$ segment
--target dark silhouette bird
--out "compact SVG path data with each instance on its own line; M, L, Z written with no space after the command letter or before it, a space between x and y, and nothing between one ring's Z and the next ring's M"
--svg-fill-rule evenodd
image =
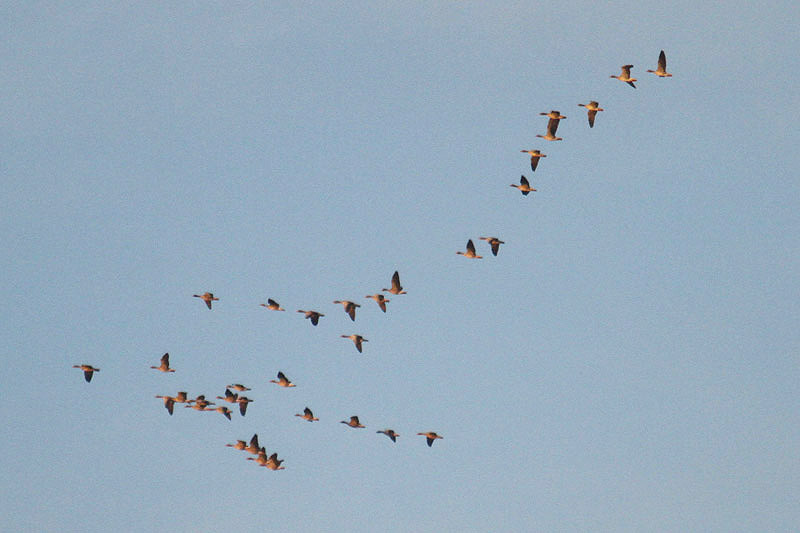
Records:
M459 255L462 255L467 258L479 259L483 257L476 254L476 253L473 241L469 239L466 246L466 252L457 251L456 253Z
M520 185L514 184L510 184L510 186L519 189L523 195L527 196L531 192L535 192L538 190L531 187L529 182L523 174L520 179Z
M630 76L630 71L633 67L633 65L623 65L621 68L621 74L617 76L613 75L609 76L619 80L625 82L631 86L631 87L636 88L634 82L638 80Z
M362 428L366 427L360 424L358 416L351 416L349 421L340 421L340 422L349 426L349 427L356 428Z
M531 171L535 171L539 163L540 158L546 157L546 155L542 154L540 150L521 150L522 153L526 153L530 155L530 159Z
M156 369L162 372L175 372L175 369L169 368L169 353L165 353L161 358L160 362L160 366L151 366L150 369Z
M396 433L393 429L387 429L383 430L380 430L375 433L380 433L384 434L388 437L394 442L396 442L396 438L401 435Z
M220 298L214 297L213 293L206 292L201 295L195 294L192 296L200 298L206 303L208 309L212 309L212 302L220 300L218 299Z
M422 435L426 437L428 446L431 447L433 443L436 439L442 439L443 437L434 432L427 432L423 433L418 433L418 435Z
M338 304L342 304L344 308L344 311L348 314L352 321L356 320L355 319L356 313L356 308L360 307L360 304L357 304L351 301L344 300L344 301L340 300L336 300L332 303Z
M665 51L661 50L658 61L658 65L656 70L647 70L647 72L655 74L660 77L672 77L672 74L666 71L666 60Z
M595 117L598 111L604 111L604 109L599 107L599 103L596 101L591 101L587 104L578 104L578 105L587 109L588 117L588 121L591 129L594 125Z
M491 250L494 256L497 256L499 250L499 246L505 243L496 237L480 237L481 240L486 240L491 247Z
M281 308L279 304L274 300L270 298L269 297L266 304L263 303L258 305L265 307L270 310L279 311L285 311L285 309Z
M91 365L87 364L82 364L78 365L73 365L73 368L77 368L81 369L84 373L84 377L86 382L91 382L94 372L98 372L101 370L98 368L96 368Z
M316 421L320 420L318 418L314 417L313 412L307 407L305 407L303 414L295 414L295 416L300 417L310 422Z
M277 376L278 380L270 380L271 383L275 383L283 387L296 387L283 373L284 372L278 371Z
M391 288L383 288L382 291L388 292L395 295L406 294L406 292L400 283L399 272L395 271L391 279Z
M219 406L215 408L207 408L203 410L208 411L214 411L218 412L222 414L229 420L231 420L231 413L230 409L226 406Z
M361 335L354 334L350 335L341 335L342 338L347 338L353 341L358 352L362 354L362 342L367 342L369 341L361 336Z
M311 310L305 311L307 310L296 310L300 313L304 313L306 319L309 319L315 327L318 323L320 317L324 317L325 315L316 311Z

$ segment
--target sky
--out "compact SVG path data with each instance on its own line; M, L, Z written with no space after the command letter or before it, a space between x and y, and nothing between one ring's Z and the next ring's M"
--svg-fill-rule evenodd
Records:
M3 404L6 413L1 458L2 531L788 531L800 523L800 222L796 112L800 10L792 2L655 2L630 2L349 2L200 2L4 2L0 5L1 241ZM252 388L247 416L201 413L178 406L170 417L156 395L218 396L234 381ZM279 452L285 471L261 469L224 444L256 434L269 452ZM392 296L385 314L366 296L388 286L396 269L408 294ZM564 114L554 143L540 139L552 108ZM580 104L592 100L604 107L591 130ZM672 79L648 75L663 48ZM637 89L609 78L630 62ZM509 186L523 175L539 190L525 197ZM317 309L326 315L315 328L296 309ZM505 242L496 258L479 236L497 236ZM353 323L336 299L361 303ZM175 374L150 369L166 351ZM207 291L220 298L211 311L193 295ZM269 383L280 370L298 386L288 389ZM525 149L547 153L532 174ZM458 257L470 238L484 259ZM100 367L90 384L72 364ZM320 420L310 424L293 416L307 405ZM275 298L288 312L271 312L258 305ZM343 334L367 337L362 355ZM375 432L386 427L401 434L396 443ZM365 430L338 423L358 414ZM418 431L443 435L429 448Z

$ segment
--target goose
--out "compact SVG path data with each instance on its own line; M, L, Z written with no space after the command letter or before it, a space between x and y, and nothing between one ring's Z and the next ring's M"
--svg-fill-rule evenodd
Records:
M630 77L630 69L633 68L633 65L623 65L621 68L621 74L618 76L612 75L609 77L628 83L631 87L636 88L634 82L638 80Z
M305 407L303 414L295 414L295 416L300 417L310 422L316 421L320 420L318 418L314 417L313 412L307 407Z
M241 395L238 399L237 402L239 405L239 411L241 416L245 416L248 404L254 401L245 396Z
M186 403L190 401L187 398L187 394L189 394L185 391L179 391L174 398L176 403Z
M416 435L421 435L426 437L428 446L431 447L433 443L436 439L442 439L443 437L434 432L427 432L423 433L419 433Z
M595 119L596 114L600 111L604 111L604 109L599 107L599 103L596 101L591 101L587 104L578 104L578 105L587 109L588 115L588 121L591 129L593 127Z
M237 440L236 443L232 444L225 444L226 447L231 447L237 450L245 450L245 449L247 445L246 441L242 440Z
M315 327L318 323L320 317L324 317L325 315L316 311L310 310L309 311L303 310L297 310L298 313L304 313L306 319L309 319Z
M282 470L286 468L280 465L285 460L278 459L278 453L273 453L268 459L264 466L271 470Z
M252 454L258 454L261 449L259 446L258 435L254 434L249 443L243 450L247 451Z
M271 383L275 383L283 387L295 387L296 385L291 382L283 373L282 371L278 371L277 376L278 380L270 380Z
M216 404L214 402L210 402L205 399L205 395L198 395L195 399L191 400L187 400L186 404L191 404L184 407L189 407L193 408L197 410L204 410L207 406Z
M266 304L262 303L258 305L274 311L285 311L285 309L281 307L280 307L279 303L274 300L270 298L269 297Z
M261 466L266 466L267 460L268 462L268 457L266 451L264 447L262 447L255 453L256 457L249 457L245 459L255 461Z
M546 155L542 154L540 150L521 150L522 153L526 153L530 155L531 159L530 163L531 165L531 171L535 171L539 163L540 158L546 157Z
M658 61L658 65L656 71L647 69L647 72L655 74L660 77L672 77L672 74L666 71L666 60L665 51L661 50Z
M362 342L368 342L368 339L363 338L361 335L354 334L350 335L339 335L343 338L347 338L353 341L358 352L362 354Z
M170 415L173 415L175 401L175 397L167 396L157 395L154 397L164 399L164 406L167 410Z
M381 310L385 313L386 311L386 303L391 301L383 296L381 293L378 293L373 295L366 295L365 298L370 298L376 301Z
M512 184L509 186L519 189L523 195L527 196L531 192L535 192L538 190L531 187L529 182L523 174L520 179L520 185Z
M208 411L214 411L218 412L222 414L229 420L231 420L231 413L230 409L226 406L218 406L220 407L212 408L207 408L203 410Z
M457 251L456 253L459 255L462 255L467 258L479 259L483 257L476 254L476 253L473 241L469 239L466 246L466 252Z
M546 135L542 135L538 134L536 136L544 139L550 141L557 141L564 140L560 137L557 137L556 134L560 119L556 118L550 118L548 122Z
M341 421L339 422L345 424L350 427L355 428L362 428L366 427L360 424L358 416L353 415L355 416L351 416L349 421Z
M567 117L560 114L560 111L554 110L552 110L548 113L540 112L539 114L543 116L548 116L549 118L558 120L562 119L566 119Z
M354 321L356 313L356 308L360 307L360 304L357 304L351 301L344 300L344 301L340 300L336 300L332 303L338 304L342 304L344 308L344 311L348 314L352 321Z
M231 392L230 390L226 388L225 392L225 396L216 396L217 399L221 399L227 402L232 403L236 403L238 400L238 394L236 393Z
M391 279L391 289L383 288L382 291L388 292L395 295L406 294L407 292L405 291L400 283L399 272L395 271Z
M84 377L86 382L91 382L94 372L98 372L101 370L98 368L96 368L91 365L87 364L82 364L78 365L73 365L73 368L77 368L81 369L84 373Z
M212 309L212 301L217 301L220 299L216 297L214 297L213 293L207 292L206 292L201 295L195 294L192 296L200 298L206 303L208 309Z
M225 387L241 392L246 391L252 390L251 389L241 384L235 383L234 384L230 384Z
M491 247L491 250L494 256L497 256L499 250L499 246L505 243L496 237L480 237L481 240L486 240Z
M161 358L160 362L160 366L151 366L150 369L156 369L162 372L168 373L169 372L175 372L175 369L169 368L169 353L165 353Z
M375 433L379 433L384 434L388 437L394 442L396 442L396 438L400 435L396 433L393 429L387 429L383 430L380 430Z

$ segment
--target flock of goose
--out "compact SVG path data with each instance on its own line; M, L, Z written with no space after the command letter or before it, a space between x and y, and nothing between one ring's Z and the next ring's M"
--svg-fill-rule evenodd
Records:
M218 412L230 420L233 412L226 406L217 406L202 394L191 400L186 391L179 391L174 396L164 395L155 396L163 401L165 409L172 415L176 403L183 403L185 407L201 411ZM264 446L259 446L258 435L254 434L249 443L243 440L225 446L239 450L246 451L255 456L246 458L271 470L283 470L283 459L278 459L278 453L268 454ZM245 416L248 404L254 401L241 393L252 390L240 383L226 385L224 396L215 397L227 403L238 405L240 416ZM391 287L364 297L374 300L382 312L386 313L389 300L382 292L394 295L407 294L400 282L399 272L395 271L391 279ZM535 136L548 141L561 141L561 137L556 136L560 120L568 118L556 110L539 113L549 118L545 134ZM630 76L633 65L622 65L620 74L609 76L636 88L637 79ZM589 127L593 129L597 113L603 111L596 100L586 104L577 104L586 109ZM342 305L345 312L354 323L356 317L356 311L361 305L349 300L333 300L334 304ZM673 76L666 69L666 56L662 49L659 56L656 70L646 70L661 78ZM540 159L548 156L537 149L520 151L529 155L531 171L536 171ZM465 251L455 252L469 259L483 259L477 252L473 240L468 239ZM352 341L357 351L362 353L364 343L369 341L360 334L341 335L341 337ZM298 309L313 326L317 326L324 314L318 311ZM526 196L531 192L537 192L523 174L519 184L510 184ZM88 364L72 365L83 371L85 381L89 382L100 369ZM170 367L169 354L165 353L161 358L159 366L149 367L164 373L172 373L176 370ZM280 370L271 382L286 388L297 386ZM210 292L192 295L202 300L210 311L219 298ZM496 256L503 241L496 237L479 237L490 246L492 254ZM429 448L436 440L444 438L433 431L417 432L417 436L425 436ZM352 428L365 428L358 416L354 415L340 422ZM259 305L271 311L285 311L278 302L270 298ZM303 412L294 415L308 422L319 421L310 408L305 407ZM400 435L395 430L387 428L375 432L385 435L394 443Z

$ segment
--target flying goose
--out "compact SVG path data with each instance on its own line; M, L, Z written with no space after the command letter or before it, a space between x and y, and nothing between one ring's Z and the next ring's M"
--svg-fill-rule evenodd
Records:
M536 136L544 139L550 141L555 141L564 140L560 137L557 137L556 134L560 119L556 118L550 118L548 122L546 135L542 135L538 134Z
M672 74L666 71L666 60L665 51L661 50L658 61L658 65L656 71L647 69L647 72L655 74L660 77L672 77Z
M170 415L173 415L175 401L175 397L167 396L157 395L154 397L164 399L164 406L167 410Z
M530 162L532 171L535 171L539 163L540 158L546 157L546 155L542 154L540 150L521 150L521 152L529 154L531 158Z
M150 369L156 369L162 372L175 372L175 369L169 368L169 353L165 353L161 358L160 362L160 366L151 366Z
M351 301L344 300L344 301L340 300L336 300L332 303L338 304L342 304L344 308L344 311L348 314L352 321L354 321L356 313L356 308L360 307L360 304L357 304Z
M307 310L296 310L300 313L304 313L306 319L309 319L315 327L318 323L320 317L324 317L325 315L316 311L311 310L305 311Z
M217 301L220 299L216 297L214 297L213 293L207 292L206 292L201 295L195 294L192 296L200 298L206 303L208 309L212 309L212 301Z
M456 253L459 255L462 255L467 258L471 258L478 259L482 258L482 256L476 254L476 253L473 241L469 239L466 246L466 252L457 251Z
M593 127L596 115L598 111L604 111L604 109L599 107L599 103L596 101L591 101L587 104L578 104L578 105L587 109L588 115L588 121L591 129Z
M353 341L358 352L362 354L362 342L368 342L368 339L363 338L361 335L354 334L350 335L339 335L343 338L347 338Z
M270 298L269 297L266 304L262 303L258 305L266 308L270 310L279 311L285 311L285 309L281 308L278 302Z
M320 420L318 418L314 417L313 412L307 407L305 407L303 414L295 414L295 416L300 417L310 422L316 421Z
M527 196L531 192L535 192L538 190L531 187L529 182L523 174L520 179L520 184L518 185L514 184L510 184L510 186L519 189L523 195Z
M340 421L340 422L349 426L349 427L356 428L362 428L366 427L360 424L358 416L351 416L349 421Z
M396 433L393 429L387 429L383 430L380 430L375 433L380 433L384 434L388 437L394 442L396 442L396 438L401 435Z
M442 439L443 437L434 432L427 432L423 433L418 433L418 435L421 435L426 437L428 446L431 447L433 443L436 439Z
M365 298L370 298L376 301L380 308L385 314L386 311L386 303L390 301L390 300L384 297L385 296L380 293L372 295L366 295Z
M487 241L491 248L493 255L497 256L499 250L499 246L505 242L500 240L496 237L480 237L481 240Z
M636 88L633 82L638 80L634 78L631 78L630 73L630 69L633 68L633 65L623 65L621 68L621 74L618 76L612 75L609 77L628 83L631 87Z
M388 292L395 295L406 294L406 291L404 291L402 286L400 283L399 272L395 271L391 279L391 289L383 288L382 291Z
M282 371L278 371L277 376L278 380L270 380L271 383L275 383L283 387L295 387L296 385L291 382L283 373Z
M245 396L240 395L237 401L239 405L239 411L241 416L245 416L248 404L254 401Z
M84 377L86 382L91 382L93 376L93 372L99 372L100 370L99 368L95 368L91 365L87 364L81 364L79 365L73 365L73 368L77 368L81 369L84 373Z

